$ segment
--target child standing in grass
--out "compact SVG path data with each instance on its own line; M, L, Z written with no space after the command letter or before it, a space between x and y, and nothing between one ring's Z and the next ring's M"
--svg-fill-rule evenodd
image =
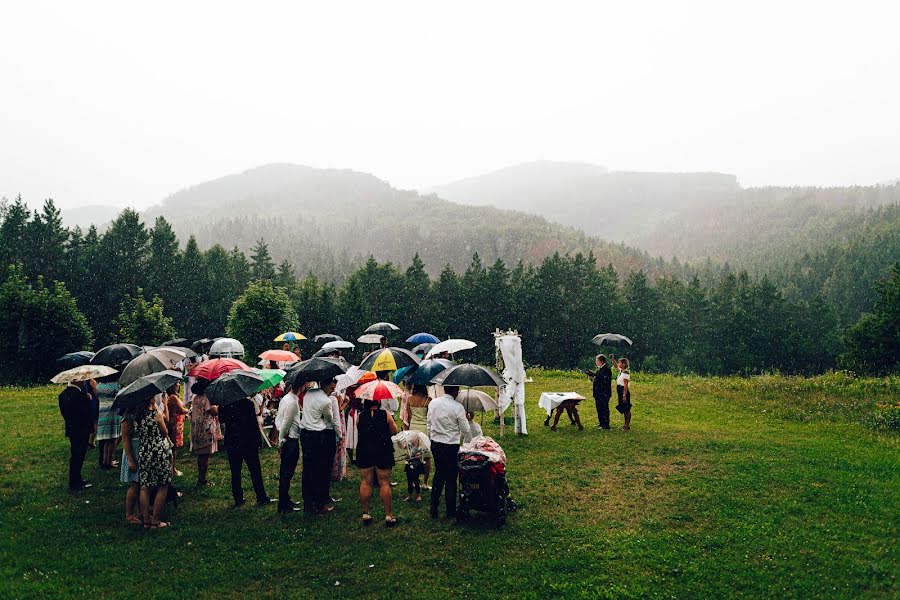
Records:
M610 363L617 366L618 373L616 384L618 399L616 410L624 415L624 422L623 431L630 431L631 411L632 406L630 392L630 383L629 362L627 358L620 358L617 364L612 354L610 354Z

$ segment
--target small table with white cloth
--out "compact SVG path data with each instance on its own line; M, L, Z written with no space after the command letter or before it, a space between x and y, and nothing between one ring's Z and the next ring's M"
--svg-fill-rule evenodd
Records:
M541 394L539 401L539 406L547 411L547 418L544 423L545 427L549 425L551 416L554 410L557 411L551 428L552 431L556 431L558 422L563 411L565 410L572 424L578 426L579 430L583 430L578 411L577 406L585 397L573 392L545 392Z

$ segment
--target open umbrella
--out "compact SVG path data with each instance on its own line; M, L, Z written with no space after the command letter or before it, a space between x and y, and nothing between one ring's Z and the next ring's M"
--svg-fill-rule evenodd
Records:
M417 344L427 343L431 343L435 344L440 342L440 339L433 335L429 333L422 332L414 335L406 339L406 343Z
M218 358L203 362L194 367L188 374L192 377L205 379L211 381L228 372L238 369L248 370L250 367L241 361L233 358Z
M366 344L379 344L383 336L379 334L364 334L357 339L358 342Z
M183 347L190 342L185 338L175 338L162 343L161 346L168 346Z
M466 363L452 367L440 373L432 379L430 383L441 385L445 387L453 386L468 387L499 387L504 385L504 383L497 374L486 368L470 363Z
M454 366L452 362L446 359L428 359L422 361L408 379L409 385L429 385L432 379L442 372Z
M273 340L279 342L301 341L307 339L303 334L296 332L290 331L281 334Z
M483 391L471 389L461 390L455 399L462 404L467 412L490 412L496 410L498 407L496 400Z
M286 371L281 369L251 369L262 378L262 382L256 391L261 391L268 388L274 387L283 380L286 374Z
M56 359L58 368L65 369L69 369L84 365L89 364L94 355L94 352L84 351L75 352L66 354Z
M137 356L143 353L143 349L137 345L125 343L113 344L100 349L91 360L89 364L102 365L114 367L123 366Z
M205 393L211 405L225 406L254 394L263 382L261 375L249 370L234 370L220 376L207 387Z
M219 338L213 342L209 350L209 356L216 357L241 358L244 354L244 348L241 342L233 338Z
M364 400L385 401L397 398L403 395L403 390L397 385L390 381L376 380L360 386L356 391L355 396L359 399Z
M153 396L162 392L182 379L183 375L179 371L166 370L147 375L140 378L120 390L117 394L112 406L120 413L145 403Z
M363 361L360 367L366 370L377 371L395 371L404 366L419 364L420 360L417 356L408 350L396 347L388 347L371 353Z
M310 358L324 357L328 357L337 352L339 355L341 350L333 349L324 349L324 348L315 352Z
M470 340L460 339L450 339L436 344L426 353L425 358L430 358L446 352L452 354L464 350L474 348L478 345Z
M435 344L433 343L422 343L412 348L412 352L420 356L423 356L428 353Z
M322 342L341 341L344 339L341 336L333 334L327 333L322 333L324 334L319 334L315 336L314 341L318 343Z
M212 344L215 340L208 338L204 338L197 340L190 345L191 349L195 351L200 354L208 352Z
M612 333L605 333L603 334L599 334L593 337L591 341L598 346L603 345L619 345L624 346L625 344L632 345L632 340L623 335Z
M400 329L396 325L386 322L379 322L369 326L364 332L368 334L375 334L386 335L394 331L398 331Z
M61 372L54 376L50 381L53 383L60 384L100 378L116 373L116 369L102 365L82 365Z
M340 340L335 340L333 341L329 341L322 345L321 350L351 350L355 348L355 346L352 342Z
M152 349L130 361L123 371L119 379L120 386L127 386L146 375L167 370L174 370L177 364L185 359L184 353L169 347L161 347Z
M283 362L288 363L299 361L299 357L295 354L293 352L275 349L277 350L269 350L262 352L258 357L267 361Z
M284 379L285 383L290 384L312 381L327 381L347 372L350 365L345 360L325 357L315 357L298 363L289 369Z
M197 357L198 353L189 347L185 346L167 346L164 348L170 348L182 352L185 356L186 359L192 359Z

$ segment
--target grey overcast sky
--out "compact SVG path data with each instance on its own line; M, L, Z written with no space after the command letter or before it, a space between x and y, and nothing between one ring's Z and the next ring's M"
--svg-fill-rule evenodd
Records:
M587 161L625 170L734 172L743 184L870 184L900 177L900 1L736 2L360 2L52 2L3 0L0 8L0 196L21 194L33 206L52 196L62 208L96 203L144 207L185 186L274 161L368 171L402 188L425 187L536 159Z

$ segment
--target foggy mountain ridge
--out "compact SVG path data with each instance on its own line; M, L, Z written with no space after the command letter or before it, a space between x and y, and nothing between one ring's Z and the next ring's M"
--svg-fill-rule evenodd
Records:
M160 215L166 218L183 241L193 234L202 249L218 243L227 249L236 246L248 252L260 238L266 241L275 260L289 259L299 274L309 271L336 280L371 254L379 261L390 261L405 267L418 251L430 275L435 276L448 264L461 273L477 251L485 264L501 258L510 268L520 261L533 264L556 252L594 252L600 265L613 264L622 273L642 268L652 277L670 273L668 264L643 252L618 244L610 244L579 231L524 212L486 207L466 206L411 190L399 190L370 174L340 169L322 169L276 162L188 187L172 194L142 215L149 225Z
M716 172L680 173L614 171L593 164L548 161L536 161L511 166L485 174L425 189L451 201L472 205L490 205L498 208L524 210L544 217L551 221L575 227L599 238L630 243L681 211L714 202L733 199L740 188L736 176Z

